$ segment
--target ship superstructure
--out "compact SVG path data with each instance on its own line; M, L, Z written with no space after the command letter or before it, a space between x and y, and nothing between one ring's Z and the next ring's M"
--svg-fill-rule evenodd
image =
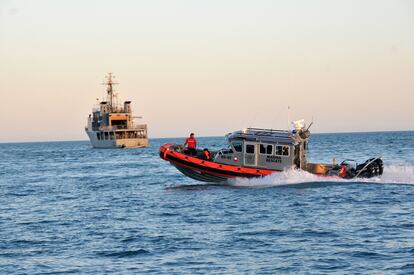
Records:
M98 106L92 109L92 113L89 115L85 129L88 136L93 147L98 148L139 148L148 146L147 125L145 124L136 124L133 120L141 117L134 117L132 112L131 101L124 101L123 105L118 104L116 95L114 92L113 86L117 84L113 80L114 76L110 73L109 73L104 84L107 88L107 95L106 101L101 101Z

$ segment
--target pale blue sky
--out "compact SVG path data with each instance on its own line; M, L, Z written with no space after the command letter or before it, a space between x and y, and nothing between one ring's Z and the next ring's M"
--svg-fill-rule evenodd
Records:
M315 119L314 132L398 130L414 130L414 109L410 106L414 100L414 1L144 1L14 1L0 0L0 95L2 99L0 122L7 131L0 131L0 141L51 140L87 139L83 129L86 119L97 97L102 97L105 89L100 84L107 72L111 71L118 77L120 98L132 100L137 114L143 115L152 137L185 136L190 130L202 135L222 135L230 131L250 126L282 128L286 125L287 105L292 106L292 118Z

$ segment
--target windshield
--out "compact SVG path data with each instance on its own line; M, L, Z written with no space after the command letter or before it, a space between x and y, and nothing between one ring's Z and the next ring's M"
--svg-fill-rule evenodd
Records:
M232 146L236 152L242 152L243 150L242 141L232 141L231 146L232 144Z

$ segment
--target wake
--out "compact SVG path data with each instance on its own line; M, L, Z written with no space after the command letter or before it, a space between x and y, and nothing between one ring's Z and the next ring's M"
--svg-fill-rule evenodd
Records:
M291 169L278 173L273 174L262 178L254 178L250 179L240 178L228 181L230 185L236 187L270 187L279 186L302 185L312 183L318 183L318 185L329 185L333 184L337 185L355 183L367 183L390 184L403 184L414 185L414 166L405 164L400 165L396 164L394 165L390 165L384 166L384 172L382 176L368 179L359 178L355 179L350 179L330 178L320 177L302 170L297 170Z

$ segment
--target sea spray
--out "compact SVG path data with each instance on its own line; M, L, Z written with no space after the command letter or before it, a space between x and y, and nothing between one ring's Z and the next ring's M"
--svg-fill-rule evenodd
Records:
M401 164L397 165L386 165L384 168L384 173L381 177L377 177L366 179L362 178L346 179L342 179L334 177L321 177L302 170L294 169L290 169L280 172L274 173L265 177L246 179L248 178L239 178L229 181L229 184L236 187L244 187L261 188L278 186L295 185L307 183L318 183L322 183L326 182L333 183L361 183L404 184L414 184L414 166L407 164Z

